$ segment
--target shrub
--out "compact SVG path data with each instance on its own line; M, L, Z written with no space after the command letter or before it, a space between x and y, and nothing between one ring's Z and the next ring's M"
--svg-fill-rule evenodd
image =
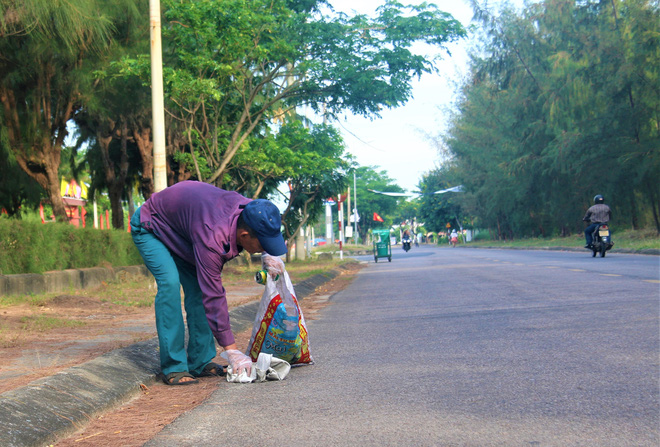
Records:
M41 273L46 271L103 266L121 266L142 264L141 258L133 243L129 233L116 230L100 230L88 228L79 228L63 223L47 223L33 222L10 219L0 219L0 274Z
M490 233L488 230L482 230L473 235L473 241L477 242L478 241L485 241L492 240Z

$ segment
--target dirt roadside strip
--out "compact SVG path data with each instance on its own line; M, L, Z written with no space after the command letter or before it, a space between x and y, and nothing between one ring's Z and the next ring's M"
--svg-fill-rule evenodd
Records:
M46 446L77 430L91 419L138 394L143 386L149 386L155 382L160 369L157 351L157 339L153 338L105 354L92 360L30 383L26 386L0 394L0 444L4 447L19 447ZM310 277L294 285L299 301L311 294L320 286L338 276L344 266L340 266L330 271ZM232 329L235 333L251 328L259 301L254 301L232 309L230 313Z

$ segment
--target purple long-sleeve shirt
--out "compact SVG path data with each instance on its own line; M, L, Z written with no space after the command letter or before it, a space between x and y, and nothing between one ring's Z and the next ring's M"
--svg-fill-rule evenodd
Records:
M224 264L238 255L242 248L237 246L236 239L237 219L242 210L241 206L251 201L238 193L223 190L206 183L193 181L184 181L169 187L151 196L141 208L141 223L144 228L152 232L174 254L196 267L197 277L202 293L204 307L211 330L221 347L234 343L234 337L231 330L225 290L222 284L221 274Z

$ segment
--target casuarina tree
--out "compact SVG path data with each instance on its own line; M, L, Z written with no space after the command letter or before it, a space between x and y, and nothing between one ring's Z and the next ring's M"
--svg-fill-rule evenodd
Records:
M68 134L67 124L81 108L82 98L88 92L93 83L92 69L112 40L115 28L112 14L121 11L122 17L136 12L136 2L120 0L110 3L98 0L0 0L0 102L2 106L2 126L6 129L7 143L18 165L45 190L52 205L54 214L59 221L67 218L60 196L60 180L58 176L62 147Z

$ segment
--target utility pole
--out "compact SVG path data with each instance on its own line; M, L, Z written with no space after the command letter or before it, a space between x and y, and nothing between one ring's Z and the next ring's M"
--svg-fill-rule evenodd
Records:
M339 239L340 257L343 261L343 253L344 235L343 224L344 226L343 219L343 202L341 199L341 194L339 194L338 201L338 212L339 234Z
M357 203L356 192L356 174L354 170L354 206L353 210L354 220L354 242L356 245L359 244L358 226L357 227L358 221Z
M165 133L164 114L164 101L162 67L161 21L160 16L160 0L150 0L150 29L151 51L151 73L152 95L152 120L154 171L154 184L155 192L161 191L167 187L166 168Z
M351 194L350 187L348 187L347 198L347 217L346 228L347 230L350 226L351 227L350 221L351 209L352 211L351 204ZM349 232L345 230L345 234Z

